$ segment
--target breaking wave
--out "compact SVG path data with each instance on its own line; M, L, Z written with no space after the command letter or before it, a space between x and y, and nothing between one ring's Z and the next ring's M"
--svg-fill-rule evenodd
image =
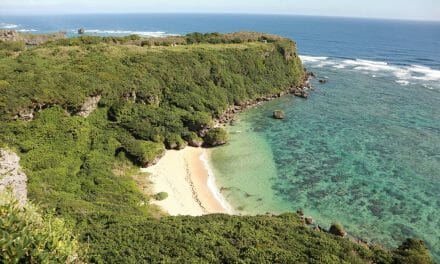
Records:
M307 65L314 67L332 67L338 69L344 69L358 71L362 73L371 75L373 77L391 77L395 78L395 82L401 85L405 85L416 84L420 82L430 82L429 86L422 85L429 88L432 85L437 85L440 80L440 70L430 68L430 67L419 65L411 65L403 66L390 64L386 62L368 60L358 59L341 59L324 57L306 56L300 56L301 60Z
M107 30L91 29L87 29L86 28L85 33L91 34L104 35L129 35L133 34L142 36L155 37L163 37L174 36L178 36L178 34L167 33L162 31L140 31L120 30ZM71 31L75 31L77 30L73 30Z
M0 29L14 29L18 27L18 25L6 23L0 23Z

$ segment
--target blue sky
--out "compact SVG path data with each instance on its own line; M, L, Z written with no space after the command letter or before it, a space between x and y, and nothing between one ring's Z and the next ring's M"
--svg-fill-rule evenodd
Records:
M0 14L40 14L89 13L187 13L252 13L314 15L359 17L401 19L432 20L440 20L440 0L315 0L197 0L94 0L0 0Z

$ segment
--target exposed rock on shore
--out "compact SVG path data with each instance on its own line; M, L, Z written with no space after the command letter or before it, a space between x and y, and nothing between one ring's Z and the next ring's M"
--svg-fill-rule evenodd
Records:
M273 94L257 98L253 100L249 100L238 105L234 105L230 107L219 117L215 121L217 127L222 125L229 124L235 120L235 115L249 108L260 104L264 102L270 101L285 95L290 94L306 99L307 99L309 95L308 91L313 90L309 82L309 78L313 78L313 73L307 72L304 78L302 85L295 87L291 87L283 91L276 94Z
M5 191L7 188L11 188L12 192L22 207L25 204L27 199L27 177L22 171L19 165L19 161L20 159L17 154L0 148L0 193Z

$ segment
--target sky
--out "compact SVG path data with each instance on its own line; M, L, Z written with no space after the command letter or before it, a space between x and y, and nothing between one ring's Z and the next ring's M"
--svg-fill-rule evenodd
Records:
M440 21L440 0L203 0L94 0L0 0L0 14L65 14L96 13L235 13L284 14L351 17L417 20L435 20Z

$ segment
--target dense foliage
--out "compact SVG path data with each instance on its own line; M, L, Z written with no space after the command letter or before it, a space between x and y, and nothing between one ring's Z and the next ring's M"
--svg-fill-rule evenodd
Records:
M222 128L215 128L208 131L204 138L205 141L208 146L216 146L225 144L228 140L228 135L226 131Z
M0 263L80 263L78 253L79 249L79 245L70 228L63 219L54 217L50 215L42 216L38 211L37 207L29 203L22 209L10 193L0 194L0 229L1 233L0 242Z
M248 42L240 44L202 44L173 47L147 46L143 47L129 43L139 41L139 37L130 36L122 38L85 37L61 40L34 47L0 58L0 142L17 150L22 159L22 165L29 177L29 191L31 199L38 201L46 208L55 208L59 214L81 222L89 216L118 214L123 211L129 215L147 214L146 202L148 198L139 191L132 179L132 175L115 174L121 164L127 163L127 158L137 165L151 165L163 152L163 147L180 149L187 144L200 145L205 130L213 126L213 119L223 113L229 106L272 93L277 93L302 82L304 73L300 60L295 54L295 45L289 40L280 38L269 44L261 42ZM75 116L89 96L101 95L99 106L88 118ZM290 50L292 56L286 59L284 50Z
M219 116L230 106L302 84L304 72L292 41L272 36L254 33L220 35L220 34L193 34L161 40L168 44L160 43L158 39L141 39L135 35L123 38L81 37L81 38L65 39L26 49L19 45L4 42L0 52L0 146L5 145L16 150L21 158L21 164L29 179L28 187L30 199L38 202L45 211L54 209L56 214L75 224L83 244L90 249L89 262L109 262L110 263L170 262L179 259L182 262L286 262L311 261L316 263L365 262L373 261L391 263L393 256L391 252L374 248L368 249L325 233L315 232L303 226L295 215L257 217L222 216L154 218L161 214L147 203L151 195L140 190L140 182L146 182L146 175L142 175L135 165L148 166L163 154L164 147L178 149L187 145L213 144L224 142L228 135L221 129L213 129L213 119ZM86 118L76 115L89 97L101 95L98 108ZM166 47L172 41L180 45Z
M92 229L87 235L91 242L90 256L93 262L118 263L261 263L369 263L392 263L392 254L378 248L368 249L364 247L322 232L316 232L306 227L295 214L286 214L279 216L250 216L238 217L223 215L211 215L197 218L189 217L167 217L159 220L153 219L146 221L120 221L116 220L109 224L109 229Z

